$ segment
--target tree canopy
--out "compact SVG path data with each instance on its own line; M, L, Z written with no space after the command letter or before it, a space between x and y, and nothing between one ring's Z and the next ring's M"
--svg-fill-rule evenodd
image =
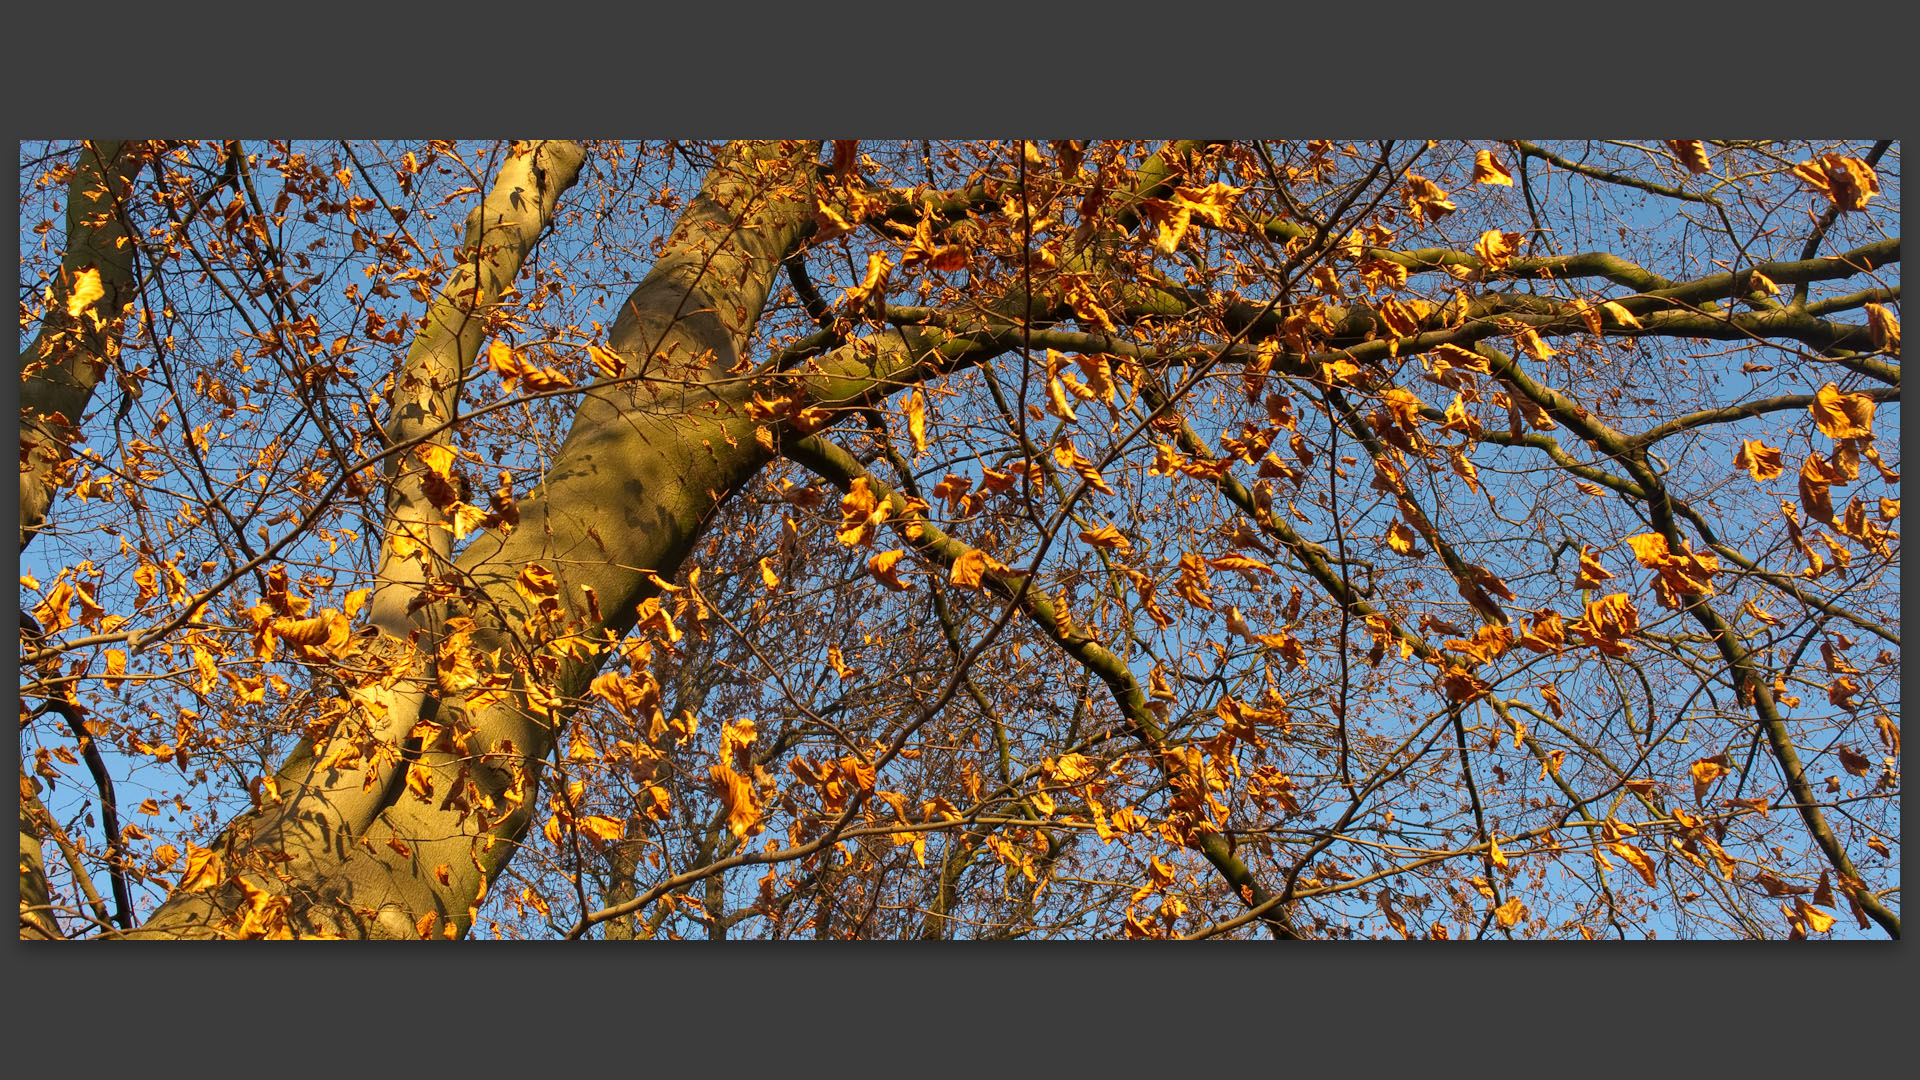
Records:
M1899 153L1893 140L1303 141L64 141L21 145L21 936L29 938L1825 938L1899 936Z

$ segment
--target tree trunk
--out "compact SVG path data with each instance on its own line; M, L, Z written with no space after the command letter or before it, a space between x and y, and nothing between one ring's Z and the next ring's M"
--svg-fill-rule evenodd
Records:
M409 733L408 762L375 769L377 799L362 798L365 773L321 767L322 747L304 743L280 774L287 789L312 792L268 823L257 813L230 826L221 843L224 885L176 893L139 932L140 936L223 936L233 924L354 937L456 936L470 931L474 909L534 818L538 775L563 717L548 712L542 703L583 693L606 656L566 657L535 638L543 626L534 595L523 590L523 573L537 567L553 574L569 631L623 635L638 621L638 605L656 592L649 575L672 575L718 506L772 457L754 438L754 423L734 407L744 390L715 380L743 356L782 259L801 234L817 142L731 145L668 240L666 253L631 295L610 333L610 346L642 380L604 380L585 392L570 431L542 484L520 503L518 528L486 531L458 558L450 577L463 585L454 613L434 629L452 639L439 649L442 662L499 652L497 671L511 681L506 698L470 708L471 694L440 689L388 701L379 728L395 736ZM409 767L432 787L400 782ZM598 618L583 599L588 589L597 600ZM368 713L364 700L349 715Z

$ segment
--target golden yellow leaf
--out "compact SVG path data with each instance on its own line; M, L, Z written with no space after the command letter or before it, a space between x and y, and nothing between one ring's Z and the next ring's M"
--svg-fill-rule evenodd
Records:
M1513 177L1489 149L1477 151L1472 179L1474 183L1513 187Z
M1060 377L1056 376L1049 377L1048 386L1048 402L1047 411L1061 420L1073 421L1077 418L1068 392Z
M1603 301L1600 306L1603 311L1612 316L1621 326L1632 329L1645 329L1632 313L1622 305L1614 301Z
M755 803L752 782L725 765L716 765L709 768L709 774L717 788L728 819L728 826L736 838L743 839L764 829L760 808Z
M503 392L511 394L521 382L530 390L535 392L571 386L572 381L555 368L538 366L518 354L504 342L496 340L489 345L487 356L487 366L501 377Z
M917 386L907 397L904 408L907 417L909 432L917 455L925 453L927 448L926 406L923 392Z
M224 865L212 850L201 848L189 842L187 846L187 862L175 891L189 893L204 891L218 886L225 878Z
M859 669L846 663L842 652L837 645L829 644L827 651L827 657L829 665L840 679L845 680L857 674Z
M1646 533L1628 537L1626 541L1633 551L1641 565L1651 568L1657 568L1670 557L1668 544L1664 536L1658 533Z
M1509 929L1523 921L1529 915L1529 908L1515 895L1509 898L1506 902L1495 909L1496 918L1501 926Z
M1625 656L1634 649L1625 639L1637 633L1639 628L1637 608L1628 594L1616 592L1587 603L1582 619L1567 627L1580 636L1584 642L1611 656Z
M1860 693L1861 689L1856 680L1849 676L1842 675L1835 678L1828 686L1828 695L1830 704L1851 710L1855 708L1850 699Z
M536 601L540 598L558 595L559 587L556 577L552 571L539 564L529 564L518 576L515 584L516 590L526 599Z
M671 616L661 604L660 598L656 596L642 601L637 610L638 618L635 628L639 632L660 631L665 633L670 643L679 642L684 635L676 626Z
M595 815L577 818L575 823L580 833L596 843L605 843L619 840L625 831L622 820L609 816Z
M1418 534L1414 530L1404 523L1396 521L1386 535L1387 544L1396 552L1403 555L1411 554L1415 547L1415 543Z
M1496 272L1505 268L1518 253L1518 245L1524 238L1524 234L1489 230L1474 244L1473 251L1483 262L1487 270Z
M97 269L90 267L79 272L75 275L72 292L67 305L67 313L70 317L78 319L94 302L104 297L105 292L100 275ZM102 321L97 314L93 319L97 327Z
M851 314L857 316L863 315L871 304L883 296L888 275L892 265L888 256L880 252L874 252L869 254L866 272L860 284L847 289L844 298L844 308Z
M107 650L105 654L105 671L102 677L102 685L109 690L115 689L121 685L126 672L127 654L120 650Z
M597 373L606 379L618 378L625 373L625 360L618 354L595 345L588 345L589 359Z
M780 585L780 580L776 573L771 569L769 557L762 557L758 562L758 566L765 588L769 591L777 591Z
M1116 389L1112 379L1111 363L1106 355L1093 354L1076 356L1075 361L1086 377L1088 387L1096 397L1111 405L1115 399Z
M1547 345L1534 328L1526 326L1518 335L1517 340L1524 351L1534 360L1545 360L1557 354L1556 350ZM1521 397L1522 409L1531 400ZM1549 421L1546 427L1552 427L1551 421ZM1536 422L1536 426L1542 426Z
M1502 850L1498 842L1497 834L1490 834L1489 841L1489 857L1493 865L1503 868L1509 866L1509 861Z
M1076 784L1095 776L1098 770L1090 759L1080 753L1069 753L1058 758L1043 761L1042 768L1056 781L1066 784Z
M1441 687L1450 701L1459 704L1469 704L1483 696L1491 689L1489 684L1470 671L1463 668L1450 667L1441 676Z
M1541 684L1539 688L1542 694L1543 699L1557 718L1564 718L1565 714L1564 705L1555 684Z
M1540 609L1531 617L1527 632L1518 639L1518 643L1536 653L1560 653L1565 647L1565 624L1558 612L1551 609Z
M1435 348L1431 355L1445 362L1451 368L1457 368L1490 375L1491 370L1487 358L1479 353L1450 343L1443 343Z
M1835 916L1820 911L1808 903L1804 898L1795 897L1795 912L1810 931L1818 933L1828 932L1836 921Z
M1601 335L1603 326L1600 309L1582 298L1577 298L1572 301L1572 307L1579 316L1591 334L1597 336Z
M1821 432L1832 439L1859 438L1870 438L1875 402L1862 394L1843 394L1834 383L1827 383L1816 392L1815 399L1809 408Z

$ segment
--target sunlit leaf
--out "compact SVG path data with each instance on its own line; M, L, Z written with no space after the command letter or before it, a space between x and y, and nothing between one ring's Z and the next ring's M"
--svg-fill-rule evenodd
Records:
M1875 401L1861 394L1843 394L1833 383L1827 383L1820 388L1809 408L1821 432L1832 439L1871 438Z
M1513 187L1513 177L1490 150L1477 151L1472 179L1475 184L1487 184Z
M1699 140L1665 140L1665 145L1691 174L1700 175L1710 173L1711 167L1705 144Z
M1862 159L1830 153L1795 165L1792 172L1810 187L1826 197L1830 203L1843 211L1860 211L1865 209L1868 201L1880 192L1878 179L1872 168Z

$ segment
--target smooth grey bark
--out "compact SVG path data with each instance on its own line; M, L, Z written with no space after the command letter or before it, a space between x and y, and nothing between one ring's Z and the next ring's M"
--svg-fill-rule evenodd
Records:
M226 863L255 889L284 898L286 918L295 932L360 937L417 937L421 923L468 933L473 911L536 815L538 777L558 725L528 707L529 670L542 693L564 698L582 693L602 661L565 658L520 632L535 606L515 588L521 573L534 565L554 573L566 612L588 629L623 635L637 623L639 604L656 592L649 572L671 577L718 506L772 458L754 439L754 423L736 407L746 390L725 376L745 353L783 257L802 234L817 141L730 145L680 220L660 260L630 296L610 332L609 345L634 370L672 378L601 382L584 392L569 434L540 486L519 503L520 523L508 534L489 529L468 546L449 573L467 589L448 617L474 620L473 646L522 661L509 700L470 711L462 694L428 694L412 709L390 707L386 730L405 733L420 718L457 733L467 753L439 743L411 750L431 772L436 797L422 800L389 772L377 785L383 798L346 818L283 815L270 838L246 818L230 827L222 843ZM142 937L220 936L248 903L245 887L232 883L170 898L137 934ZM310 766L314 748L305 745L286 769L326 801L348 798L361 784ZM247 862L293 855L267 875ZM589 613L581 589L595 593L601 617ZM510 797L517 773L524 779L517 802ZM462 812L491 802L498 813ZM462 794L467 808L442 798Z

